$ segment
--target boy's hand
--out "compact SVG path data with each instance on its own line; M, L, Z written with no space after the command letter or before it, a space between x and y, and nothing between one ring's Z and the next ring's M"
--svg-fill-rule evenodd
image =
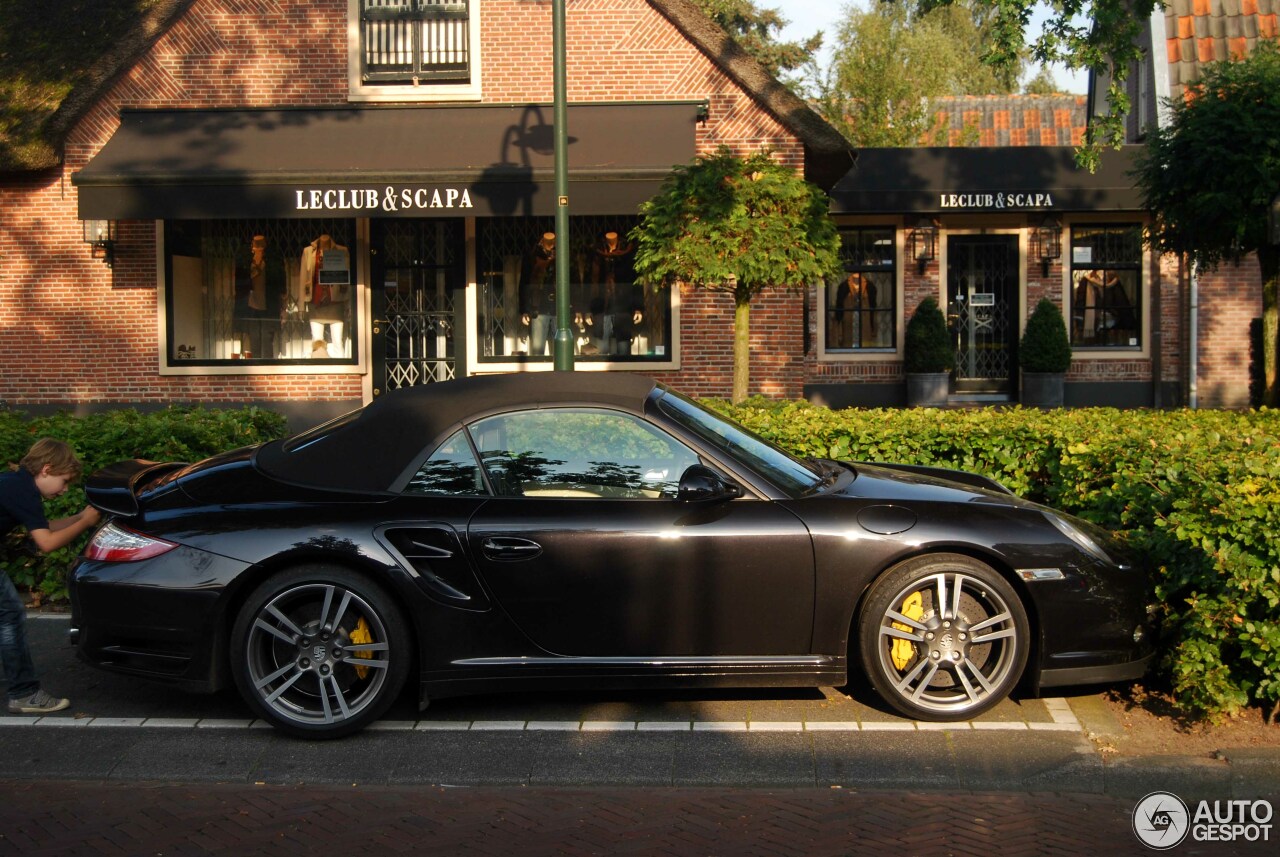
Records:
M86 506L81 512L79 516L82 521L90 526L95 525L100 521L101 515L98 509L92 506Z

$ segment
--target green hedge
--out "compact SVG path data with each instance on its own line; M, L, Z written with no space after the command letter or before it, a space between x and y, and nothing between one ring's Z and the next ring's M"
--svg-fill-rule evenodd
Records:
M1209 411L1031 410L829 410L803 404L752 400L739 406L712 404L751 429L800 455L945 466L975 471L997 479L1018 494L1059 508L1113 529L1149 560L1156 573L1156 596L1164 611L1162 669L1183 706L1219 717L1251 704L1280 705L1280 411L1228 412Z
M35 419L17 411L0 411L0 466L17 463L35 440L46 436L68 441L84 464L86 475L103 466L125 459L140 458L161 461L196 461L216 453L280 437L287 431L284 416L257 408L233 410L209 410L198 407L173 406L157 412L141 413L134 410L118 410L78 417L65 412ZM0 564L18 585L28 587L41 596L57 599L65 597L65 572L83 544L84 539L46 556L30 553L24 548L25 533L14 532L0 546ZM46 503L45 509L50 520L76 513L85 506L83 483L72 484L64 495Z

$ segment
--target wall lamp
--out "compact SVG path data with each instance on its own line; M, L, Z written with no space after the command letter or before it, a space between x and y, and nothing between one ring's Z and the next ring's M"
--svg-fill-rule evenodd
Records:
M918 274L923 274L929 262L933 261L937 256L937 245L940 223L935 219L922 216L910 233L910 253L917 263Z
M1062 227L1055 215L1046 215L1039 225L1032 231L1032 255L1041 261L1043 276L1048 277L1051 262L1060 258L1062 253Z
M114 248L117 238L117 225L115 221L104 219L100 220L82 220L83 240L91 246L93 258L101 258L108 267L113 267L114 257Z

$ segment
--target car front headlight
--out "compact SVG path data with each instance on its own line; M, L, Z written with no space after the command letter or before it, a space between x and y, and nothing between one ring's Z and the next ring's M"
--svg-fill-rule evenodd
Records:
M1043 515L1057 529L1088 555L1100 561L1114 564L1118 561L1108 553L1101 540L1089 532L1076 521L1064 516L1046 510Z

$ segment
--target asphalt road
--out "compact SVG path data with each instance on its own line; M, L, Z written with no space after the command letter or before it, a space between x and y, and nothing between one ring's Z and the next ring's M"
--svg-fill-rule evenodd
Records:
M884 711L866 691L817 690L687 693L518 694L443 700L420 713L409 692L374 729L337 741L305 742L280 735L253 718L233 692L206 697L92 669L75 661L64 618L33 617L27 626L46 688L73 699L70 710L47 717L0 717L0 854L291 854L326 849L445 854L841 855L859 853L962 854L1145 853L1132 829L1138 799L1160 789L1188 800L1264 797L1280 806L1280 762L1271 757L1118 759L1105 757L1089 738L1088 696L1008 701L975 722L943 725L910 722ZM1190 839L1171 853L1216 855L1274 853L1271 842L1198 843Z

